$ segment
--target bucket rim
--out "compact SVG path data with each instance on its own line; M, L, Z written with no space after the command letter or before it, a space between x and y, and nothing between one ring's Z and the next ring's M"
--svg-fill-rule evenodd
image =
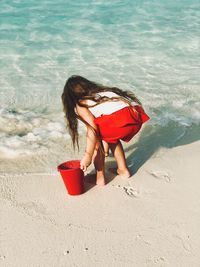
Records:
M60 170L65 171L75 170L80 169L80 167L76 167L65 169L62 168L62 167L64 164L72 162L73 163L78 163L79 162L80 164L80 160L71 160L63 162L57 166L57 170L60 171Z

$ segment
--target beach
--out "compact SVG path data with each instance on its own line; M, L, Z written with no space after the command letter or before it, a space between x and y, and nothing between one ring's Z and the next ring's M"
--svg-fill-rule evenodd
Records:
M1 238L0 262L1 266L34 266L152 266L195 266L199 266L200 259L199 252L200 241L198 224L200 220L199 177L200 168L199 163L200 141L168 149L162 148L143 164L131 178L126 179L107 173L107 184L101 187L85 181L85 193L77 196L68 195L59 173L49 174L26 174L13 175L7 174L1 175L1 202L0 206L1 218L0 222ZM107 164L113 165L112 158L108 158Z
M200 206L199 194L200 116L199 70L200 66L200 2L196 0L174 1L107 1L103 0L65 1L11 1L1 0L0 5L0 16L2 20L0 27L0 66L1 70L0 89L0 266L5 267L91 267L95 266L144 267L164 266L175 267L200 267L199 238ZM80 160L85 150L85 125L79 123L80 150L74 151L65 118L61 97L66 80L73 75L79 75L104 86L116 87L134 94L141 102L145 111L150 117L141 130L128 144L123 144L128 166L132 174L131 178L125 180L110 171L116 164L112 155L106 158L106 172L107 182L104 187L95 186L92 165L85 177L85 193L74 197L68 194L57 168L60 163L73 159Z

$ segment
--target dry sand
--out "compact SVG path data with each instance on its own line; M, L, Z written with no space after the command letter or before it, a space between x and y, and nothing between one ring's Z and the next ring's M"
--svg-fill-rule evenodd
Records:
M68 195L59 174L32 174L16 175L2 174L0 178L1 188L0 218L0 266L24 267L55 266L93 266L134 266L138 267L149 266L192 267L200 266L200 199L199 195L200 181L200 141L191 144L170 149L162 149L142 165L135 175L128 179L123 179L117 176L109 175L109 181L105 187L95 186L86 182L86 191L83 195L75 196Z

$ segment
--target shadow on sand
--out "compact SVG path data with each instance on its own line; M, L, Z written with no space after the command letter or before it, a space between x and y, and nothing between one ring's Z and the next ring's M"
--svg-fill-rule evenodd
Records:
M125 153L129 156L126 157L128 165L130 169L131 173L136 173L144 163L154 155L159 149L164 148L171 148L175 147L189 144L194 142L200 140L200 125L182 126L175 122L171 122L165 126L159 126L147 125L142 131L137 142L129 146L125 149ZM107 163L107 167L112 166L115 161L111 161Z
M189 144L194 142L200 140L200 125L182 126L175 122L171 122L165 126L157 126L147 125L143 130L137 142L125 149L125 152L130 152L127 158L127 162L130 167L131 173L136 173L143 164L150 158L161 148L171 148L175 147Z

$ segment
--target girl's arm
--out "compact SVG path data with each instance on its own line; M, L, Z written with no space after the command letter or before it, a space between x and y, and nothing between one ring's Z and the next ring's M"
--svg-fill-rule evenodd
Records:
M95 133L93 129L97 130L97 127L94 122L95 117L93 115L89 110L88 108L79 106L80 105L76 105L76 110L79 116L91 126L92 127L87 126L87 130L86 145L85 153L82 159L81 160L80 166L83 171L86 171L88 166L91 164L94 152L98 145L98 141Z

